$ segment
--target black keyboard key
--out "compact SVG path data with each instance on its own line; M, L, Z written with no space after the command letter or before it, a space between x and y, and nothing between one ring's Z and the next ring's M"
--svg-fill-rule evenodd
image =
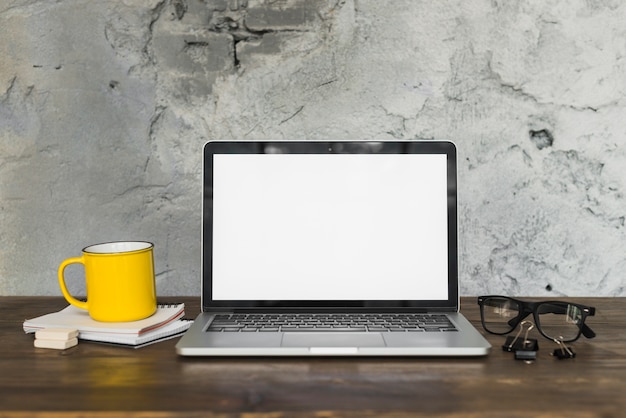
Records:
M282 328L281 330L285 332L326 332L330 331L333 332L364 332L368 331L364 328L335 328L329 327L327 328L286 328L288 329Z

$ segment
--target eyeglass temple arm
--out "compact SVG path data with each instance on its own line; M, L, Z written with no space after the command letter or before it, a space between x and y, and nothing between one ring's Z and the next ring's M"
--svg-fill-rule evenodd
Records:
M581 329L583 335L587 338L594 338L596 335L594 331L585 324L584 323Z
M596 337L596 333L588 326L584 323L583 322L581 329L582 334L587 338L591 339L592 338ZM588 307L584 308L587 313L588 316L594 316L595 314L595 308L593 307Z
M596 333L590 328L585 324L583 323L581 330L583 334L586 338L592 338L596 336ZM592 316L596 315L596 308L590 307L588 308L587 309L587 315Z

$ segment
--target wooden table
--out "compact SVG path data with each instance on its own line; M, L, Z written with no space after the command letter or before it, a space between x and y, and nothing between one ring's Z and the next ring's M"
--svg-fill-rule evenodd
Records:
M63 299L46 297L0 297L0 416L124 416L161 417L169 416L248 417L402 417L406 416L473 417L526 417L530 416L587 417L626 417L626 298L580 298L571 300L597 307L597 314L587 320L598 336L593 340L582 339L572 344L578 356L571 360L560 360L549 355L557 345L537 335L540 345L537 360L531 364L514 360L512 354L500 350L505 337L486 334L494 347L490 356L478 358L181 358L174 353L175 339L136 350L85 342L65 351L38 349L33 347L33 335L23 334L22 320L62 309L66 304ZM462 311L482 332L475 298L462 298ZM186 303L188 317L195 317L199 309L198 298L177 298Z

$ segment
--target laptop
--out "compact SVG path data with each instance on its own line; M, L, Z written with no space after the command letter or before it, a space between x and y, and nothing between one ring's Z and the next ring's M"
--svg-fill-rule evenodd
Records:
M180 356L481 356L488 354L491 344L459 313L459 285L458 280L456 148L451 142L423 141L218 141L205 144L203 151L202 260L201 313L175 347Z

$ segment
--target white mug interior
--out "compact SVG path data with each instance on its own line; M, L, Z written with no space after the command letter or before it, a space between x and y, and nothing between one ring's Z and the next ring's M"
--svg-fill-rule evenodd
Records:
M134 241L125 241L123 242L114 242L91 245L83 249L83 253L102 254L108 254L123 253L143 250L151 248L153 244L148 242Z

